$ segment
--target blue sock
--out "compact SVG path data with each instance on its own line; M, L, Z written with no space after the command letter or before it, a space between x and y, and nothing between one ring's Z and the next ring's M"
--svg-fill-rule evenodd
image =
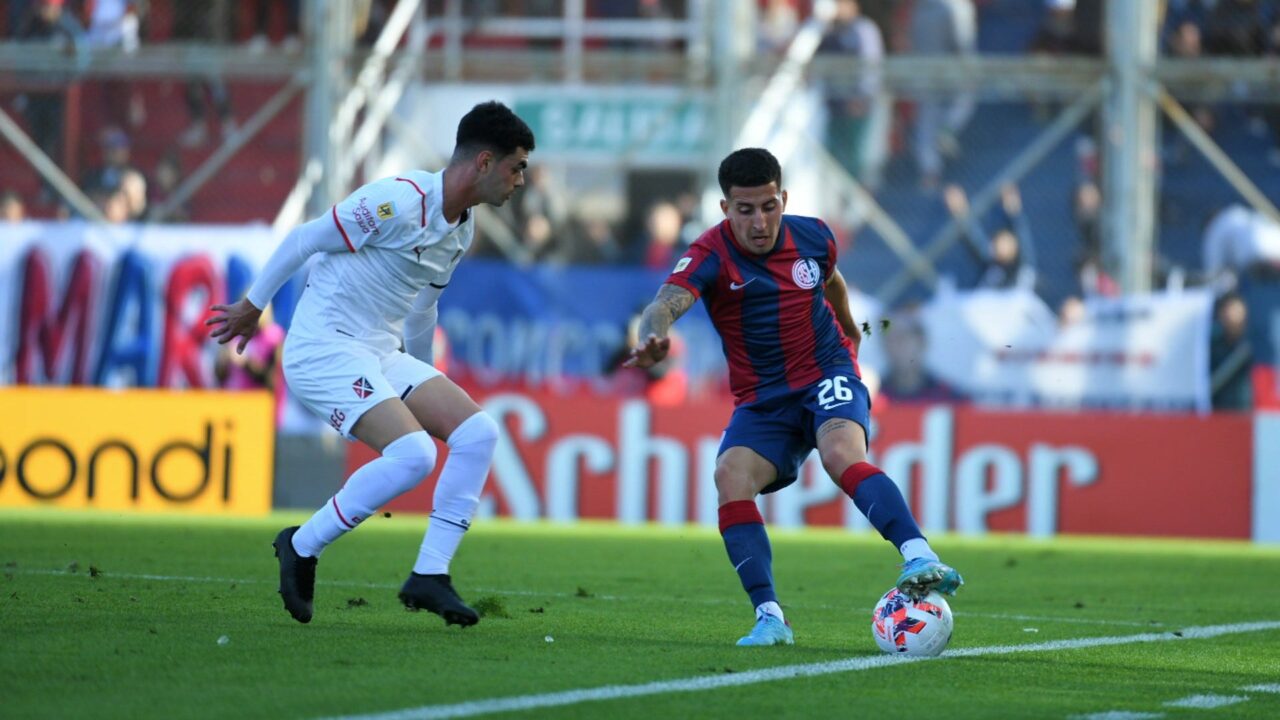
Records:
M729 558L740 578L743 587L750 597L753 609L766 602L777 602L771 570L771 548L762 518L754 501L733 501L719 508L721 532Z
M878 468L864 462L852 465L842 475L839 484L853 500L856 506L868 519L881 535L898 549L909 540L924 537L897 486Z

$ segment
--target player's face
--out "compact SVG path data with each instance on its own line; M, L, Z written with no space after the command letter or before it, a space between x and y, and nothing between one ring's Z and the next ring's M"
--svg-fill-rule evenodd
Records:
M777 240L782 216L787 200L787 192L778 188L777 183L771 182L765 185L753 187L731 187L728 198L721 201L722 210L728 219L739 247L748 253L762 255L772 250Z
M517 189L525 184L524 173L528 165L528 151L523 148L518 148L513 152L500 158L488 153L481 153L480 188L483 202L496 206L502 206Z

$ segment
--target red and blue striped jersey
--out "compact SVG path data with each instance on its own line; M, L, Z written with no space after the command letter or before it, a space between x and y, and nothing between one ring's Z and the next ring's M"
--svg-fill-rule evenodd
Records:
M768 399L806 388L831 374L859 374L853 343L840 328L834 311L823 295L823 286L836 267L837 247L829 227L817 218L783 215L779 242L768 254L755 256L739 249L727 219L698 238L678 262L666 282L686 289L702 300L721 339L730 374L730 385L737 405Z

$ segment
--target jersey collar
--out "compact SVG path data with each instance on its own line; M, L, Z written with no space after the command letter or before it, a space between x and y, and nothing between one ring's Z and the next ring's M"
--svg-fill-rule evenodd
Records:
M429 204L428 211L430 218L428 224L431 230L441 234L445 234L455 231L469 221L472 215L469 208L463 211L457 223L451 224L446 220L443 210L444 194L443 185L444 169L435 173L429 174L434 202Z

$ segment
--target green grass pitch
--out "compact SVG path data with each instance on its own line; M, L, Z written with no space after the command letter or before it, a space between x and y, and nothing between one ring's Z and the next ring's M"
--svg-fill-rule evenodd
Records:
M1233 543L1112 539L935 538L934 545L968 582L951 602L957 626L949 651L939 660L901 663L880 655L869 632L871 607L896 578L897 554L879 538L829 530L773 531L776 581L797 645L749 650L732 645L752 624L752 614L714 529L630 527L586 523L568 527L481 521L468 536L452 569L459 592L487 614L475 628L445 627L439 617L401 609L395 594L414 560L426 518L377 516L325 552L319 566L315 619L305 627L288 618L275 591L274 533L303 515L240 520L108 516L60 512L4 511L0 513L0 712L3 718L186 718L457 717L498 710L497 717L614 718L767 718L874 717L1001 718L1147 717L1280 718L1280 548Z

